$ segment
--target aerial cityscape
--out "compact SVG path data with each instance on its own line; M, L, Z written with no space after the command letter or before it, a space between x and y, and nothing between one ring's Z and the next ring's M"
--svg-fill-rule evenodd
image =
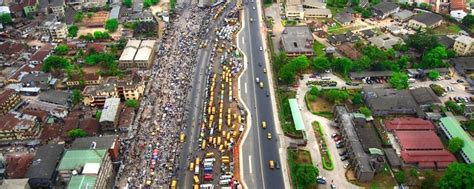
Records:
M474 3L469 0L149 0L0 0L0 189L298 189L337 188L404 189L409 188L432 189L474 189Z

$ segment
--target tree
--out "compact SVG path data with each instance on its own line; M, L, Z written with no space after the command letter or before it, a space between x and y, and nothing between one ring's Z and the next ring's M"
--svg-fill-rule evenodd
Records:
M395 180L400 184L402 184L406 182L406 175L404 171L402 170L398 172L395 172L394 177L395 175Z
M389 82L392 86L393 87L399 90L408 88L409 85L408 80L408 75L402 72L394 72L389 80Z
M422 9L429 10L431 11L432 10L432 6L430 4L426 3L422 2L424 3L420 3L419 7Z
M67 45L65 44L59 44L54 50L55 54L60 55L65 55L68 53L68 49L69 50Z
M90 33L85 34L87 35L83 35L79 36L79 40L80 39L88 41L94 41L95 40L94 36Z
M49 56L44 62L42 67L42 71L47 72L56 71L61 69L65 69L70 66L71 66L68 60L62 57L57 56L53 55L54 56Z
M79 28L75 25L73 25L69 27L68 30L68 37L69 37L73 38L77 36Z
M330 101L336 103L344 102L344 101L348 100L349 96L348 92L344 90L340 90L332 89L325 93L325 97Z
M85 63L88 65L99 65L106 68L111 68L117 64L116 61L117 59L115 55L110 53L95 53L93 54L89 54L85 59Z
M74 15L74 22L77 23L82 22L84 14L82 14L84 13L80 11L78 12Z
M133 5L132 0L123 0L123 6L124 4L127 8L131 8L132 5L132 3Z
M456 163L451 163L445 171L444 174L438 183L439 188L443 189L462 188L474 188L474 164L470 164L458 163L454 162Z
M427 31L423 32L418 32L413 35L410 35L406 41L406 43L408 46L416 49L422 53L426 53L425 52L434 48L435 48L438 43L438 38L430 31Z
M450 139L448 143L448 149L450 152L455 153L462 149L464 146L464 142L461 138L457 137L453 137L455 138Z
M416 67L424 69L429 69L433 68L446 67L449 65L442 60L448 58L448 55L445 47L441 46L439 46L435 48L429 51L425 54L424 55L420 63L416 65Z
M435 80L439 78L440 76L440 75L439 71L433 70L432 70L427 73L427 77L432 80Z
M470 120L468 121L467 121L462 124L465 129L470 132L474 132L474 120Z
M68 136L71 138L74 138L85 137L87 134L84 130L80 128L75 128L77 129L73 129L68 132Z
M75 88L72 92L71 98L73 106L74 105L76 105L80 103L81 101L82 103L83 97L83 96L80 90L76 89Z
M140 105L138 100L134 99L128 99L125 104L127 107L136 108L138 108Z
M105 29L109 31L110 32L115 32L118 28L118 20L116 19L108 19L105 24Z
M312 86L309 92L311 95L318 96L319 95L319 91L317 87L316 86Z
M278 74L281 79L285 82L289 84L293 83L297 72L301 71L305 69L309 66L309 61L307 57L303 55L292 59L280 69Z
M11 15L7 13L2 13L4 14L0 14L0 23L5 24L10 24L12 23L12 19Z
M311 184L316 183L316 178L319 174L319 170L311 164L297 164L296 169L296 174L295 172L296 177L296 181L298 186L307 186Z
M372 114L371 110L367 107L363 107L358 110L367 117L371 117L372 115Z
M176 0L170 0L169 6L170 10L170 12L173 12L175 8L176 4Z
M364 18L368 18L372 17L372 12L370 10L364 9L363 9L361 13L361 16Z
M467 15L464 17L463 16L462 22L463 24L469 27L473 25L474 25L474 15L469 14Z
M338 58L334 60L333 66L335 70L340 72L341 74L345 75L349 74L347 73L352 70L353 64L352 60L351 60L347 58Z
M330 62L327 57L317 57L313 60L312 65L313 69L314 69L321 72L322 71L329 70L331 65Z
M405 70L408 66L408 65L410 58L407 56L406 55L402 55L399 59L398 61L397 59L397 64L400 70Z
M433 171L429 170L428 171L427 170L425 174L425 178L422 182L421 185L421 189L430 189L434 188L435 182L436 182L432 172Z
M99 121L102 114L102 110L97 110L95 116L96 120Z
M353 70L356 72L362 72L367 70L371 68L372 64L372 61L368 56L364 55L362 57L357 60L353 62Z
M373 5L378 5L376 4L380 3L380 0L372 0L369 2Z
M361 0L351 0L352 5L355 6L359 7L360 1Z
M450 100L446 102L445 103L446 107L451 111L456 114L462 114L464 112L463 107L457 104L456 102Z
M93 17L93 13L92 12L88 12L87 15L87 16L89 19Z
M110 39L111 37L109 33L107 32L95 31L94 34L94 39L97 40L106 39Z
M362 95L359 93L357 93L353 95L352 102L354 105L359 105L363 103L362 99Z
M143 3L144 7L147 8L151 6L152 5L152 1L150 0L144 0Z
M271 0L264 0L264 4L272 4L274 2Z
M412 170L411 168L409 172L410 176L414 177L418 177L418 172L416 168L412 168Z
M284 82L289 84L293 83L296 76L296 71L288 64L286 64L279 70L278 75L280 79Z

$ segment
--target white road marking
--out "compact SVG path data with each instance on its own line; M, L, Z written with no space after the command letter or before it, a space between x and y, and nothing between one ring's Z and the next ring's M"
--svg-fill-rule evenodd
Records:
M245 39L246 38L242 37L242 44L245 44Z
M245 84L245 93L247 93L247 81Z
M249 155L249 173L252 174L252 166L251 155Z

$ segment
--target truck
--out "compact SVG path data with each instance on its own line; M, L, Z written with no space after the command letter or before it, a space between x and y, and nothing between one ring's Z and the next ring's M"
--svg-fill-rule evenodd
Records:
M221 185L228 185L231 181L231 179L223 179L225 180L220 180L219 183Z
M204 170L205 173L212 173L213 169L212 167L205 167Z
M216 161L216 159L214 158L205 158L204 161L204 163L208 163L211 162L211 163Z
M231 179L232 177L232 175L222 175L221 177L220 175L220 180L222 180Z

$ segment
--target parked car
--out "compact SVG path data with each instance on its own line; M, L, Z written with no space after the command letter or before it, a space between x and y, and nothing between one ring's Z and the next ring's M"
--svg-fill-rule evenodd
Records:
M342 167L345 169L349 168L351 166L349 165L351 164L347 163Z
M347 151L344 151L338 154L341 156L343 156L347 155Z
M340 135L338 133L334 133L330 136L333 138L334 138L336 137Z
M341 156L341 161L344 161L348 159L349 158L348 155L344 155L346 156Z
M276 169L280 169L280 165L277 161L276 164Z
M331 184L330 188L331 186L331 189L336 189L336 185L335 184Z
M328 182L326 180L318 179L317 178L317 183L320 184L325 184Z
M344 144L340 143L342 144L336 144L336 148L340 148L344 147Z
M336 145L344 144L343 143L343 141L341 140L337 141L336 140Z

